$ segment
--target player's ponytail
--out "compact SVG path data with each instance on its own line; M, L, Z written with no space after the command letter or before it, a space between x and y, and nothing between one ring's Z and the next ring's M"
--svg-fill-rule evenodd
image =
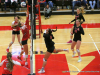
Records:
M9 51L9 53L7 53L7 61L8 59L7 69L11 72L12 72L14 64L12 61L12 55Z
M85 13L84 8L85 7L80 7L78 8L80 11L80 13L84 14Z
M16 16L19 20L23 20L21 19L23 18L18 15L17 14L14 18L14 20Z

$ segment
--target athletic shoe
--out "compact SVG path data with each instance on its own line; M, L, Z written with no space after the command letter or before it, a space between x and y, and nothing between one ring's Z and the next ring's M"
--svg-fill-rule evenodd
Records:
M80 58L79 57L78 62L81 62L83 60Z
M72 43L72 40L71 40L66 43Z
M7 54L9 51L9 49L6 49Z
M21 58L22 57L17 56L17 60L18 58L21 62L22 61Z
M45 70L42 71L41 69L40 71L37 72L40 73L45 73Z
M72 57L75 57L76 52L74 50Z

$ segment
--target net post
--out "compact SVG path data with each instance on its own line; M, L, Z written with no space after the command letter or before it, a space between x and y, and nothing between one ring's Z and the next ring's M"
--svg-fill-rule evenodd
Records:
M33 42L35 38L34 37L36 35L34 34L34 30L37 30L34 28L35 27L35 22L34 22L35 18L34 18L35 16L34 15L35 13L33 15L33 9L36 10L34 9L34 0L32 0L31 9L32 11L30 13L31 14L31 50L30 51L32 52L30 53L30 74L27 75L35 75L35 73L33 73L33 62L35 62L35 61L33 61ZM34 17L33 16L34 16Z
M33 38L36 39L36 11L35 2L33 5L34 16L33 25L34 26L33 29L34 27L33 33L34 31Z

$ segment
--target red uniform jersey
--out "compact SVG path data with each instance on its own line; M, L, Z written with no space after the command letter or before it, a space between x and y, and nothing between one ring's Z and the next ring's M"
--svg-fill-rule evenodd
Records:
M20 29L20 27L18 26L14 28L11 29L13 30L14 29L18 29L15 31L19 31ZM12 25L14 24L18 24L19 23L14 21L13 20Z
M26 19L25 25L22 27L22 31L23 35L22 41L24 41L28 39L29 37L29 15Z
M22 28L23 38L22 36L22 41L24 41L28 39L29 37L29 30L25 24Z
M12 74L12 72L10 72L7 68L8 63L9 63L7 59L3 60L0 64L0 66L3 66L3 70L2 74ZM22 63L12 60L12 62L16 65L20 65L20 66L25 64L23 63Z
M8 61L9 60L5 59L3 65L3 70L2 74L12 74L12 72L10 72L7 68Z

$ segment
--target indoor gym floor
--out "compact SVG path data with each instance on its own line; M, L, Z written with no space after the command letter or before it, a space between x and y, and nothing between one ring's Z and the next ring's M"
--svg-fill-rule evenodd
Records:
M35 55L35 59L34 70L36 74L37 75L100 75L100 62L99 58L100 58L99 52L100 46L100 34L100 14L91 14L89 15L85 14L84 16L86 21L85 22L85 23L81 25L83 26L85 33L85 35L82 35L82 43L80 49L81 54L82 62L78 63L77 60L78 60L77 53L75 58L72 58L71 44L67 44L66 42L70 40L70 29L73 25L73 23L69 25L68 23L75 18L75 16L69 15L52 15L50 18L50 19L45 20L44 16L41 16L42 26L43 32L46 28L50 28L55 29L57 25L58 29L56 33L55 31L53 34L55 38L53 41L55 42L55 46L56 50L58 48L64 49L68 48L69 49L69 53L63 51L56 54L53 53L48 60L48 62L45 68L45 71L47 71L43 74L39 74L37 73L41 68L43 61L42 62L44 54L41 54L40 50L41 51L46 52L46 47L44 41L43 34L41 34L41 38L39 40L38 35L36 40L34 40L34 51L38 51L38 54L33 54ZM12 22L14 19L14 17L0 17L0 60L4 59L6 54L6 49L11 41L12 38L11 33L10 27ZM17 60L16 57L20 52L20 46L16 37L14 44L11 46L10 51L12 52L13 56L14 59ZM30 73L30 70L25 69L25 68L19 66L17 67L15 66L13 74L15 75L17 68L19 71L20 75L26 75ZM30 55L30 40L28 40L29 52ZM24 22L26 18L24 17L23 16L21 17L25 19L23 20L22 21ZM2 66L0 69L0 75L1 73ZM28 60L29 62L29 57ZM23 68L23 70L21 69ZM38 33L38 30L37 31ZM22 38L22 35L21 36Z

